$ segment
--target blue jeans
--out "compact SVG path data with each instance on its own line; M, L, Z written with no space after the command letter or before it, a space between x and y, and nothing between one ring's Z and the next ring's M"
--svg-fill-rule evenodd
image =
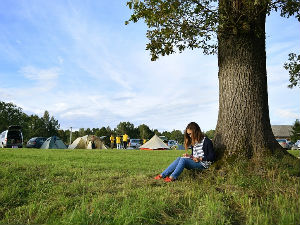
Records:
M191 158L187 158L179 157L169 165L167 169L166 169L161 173L162 177L165 177L170 175L172 178L177 179L178 176L183 172L184 168L189 169L187 170L194 169L205 169L205 168L199 161L198 163L194 162Z

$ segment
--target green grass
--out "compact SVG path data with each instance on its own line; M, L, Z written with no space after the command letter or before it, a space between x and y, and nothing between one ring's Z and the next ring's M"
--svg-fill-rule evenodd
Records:
M299 184L300 168L299 161L286 157L281 160L271 158L265 161L264 165L255 165L241 161L217 170L213 165L209 170L199 173L184 171L177 181L172 183L165 183L161 180L157 181L152 178L172 162L176 157L181 155L183 151L98 150L51 150L29 149L5 149L0 151L0 224L205 224L210 225L217 224L250 225L277 224L288 225L300 224Z
M300 150L288 150L288 152L296 157L300 157Z

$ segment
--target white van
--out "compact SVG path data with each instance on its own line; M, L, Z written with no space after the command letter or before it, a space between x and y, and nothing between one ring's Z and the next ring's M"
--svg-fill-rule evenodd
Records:
M23 137L20 126L12 125L13 126L9 126L8 130L4 131L0 134L0 147L3 148L22 148L23 142Z

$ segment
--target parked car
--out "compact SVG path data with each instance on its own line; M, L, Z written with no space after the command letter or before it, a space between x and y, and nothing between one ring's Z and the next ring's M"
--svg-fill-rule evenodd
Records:
M300 140L297 140L295 144L294 145L295 148L300 150Z
M288 144L286 139L276 139L281 146L285 149L288 149Z
M128 145L129 148L133 148L138 149L142 144L142 140L140 139L130 139Z
M0 135L0 147L3 148L22 148L23 144L23 136L21 131L21 127L16 125L12 125L10 126L9 126L8 130L3 131Z
M168 140L166 136L159 136L160 139L167 145L168 145Z
M292 148L294 145L294 143L290 141L287 141L287 149L292 149Z
M174 145L174 147L178 145L178 143L174 140L168 140L167 146L168 145L171 149Z
M40 148L44 142L45 142L47 138L43 137L34 137L32 138L27 142L26 147L29 148Z

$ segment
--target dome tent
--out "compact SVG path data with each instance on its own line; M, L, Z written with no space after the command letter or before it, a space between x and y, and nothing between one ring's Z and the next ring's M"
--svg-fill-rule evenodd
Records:
M107 148L104 144L99 137L92 135L86 135L82 137L78 137L71 145L69 145L68 149L92 149L92 141L94 141L96 150L97 149L107 149Z
M84 140L84 137L78 137L78 138L74 140L72 144L68 146L68 149L85 149L86 143L85 144L86 140Z
M51 136L53 137L49 137L43 144L40 148L41 149L67 149L67 147L60 138L56 136Z
M149 141L144 144L145 145L140 146L140 149L145 150L165 150L170 149L169 146L168 146L155 134Z

